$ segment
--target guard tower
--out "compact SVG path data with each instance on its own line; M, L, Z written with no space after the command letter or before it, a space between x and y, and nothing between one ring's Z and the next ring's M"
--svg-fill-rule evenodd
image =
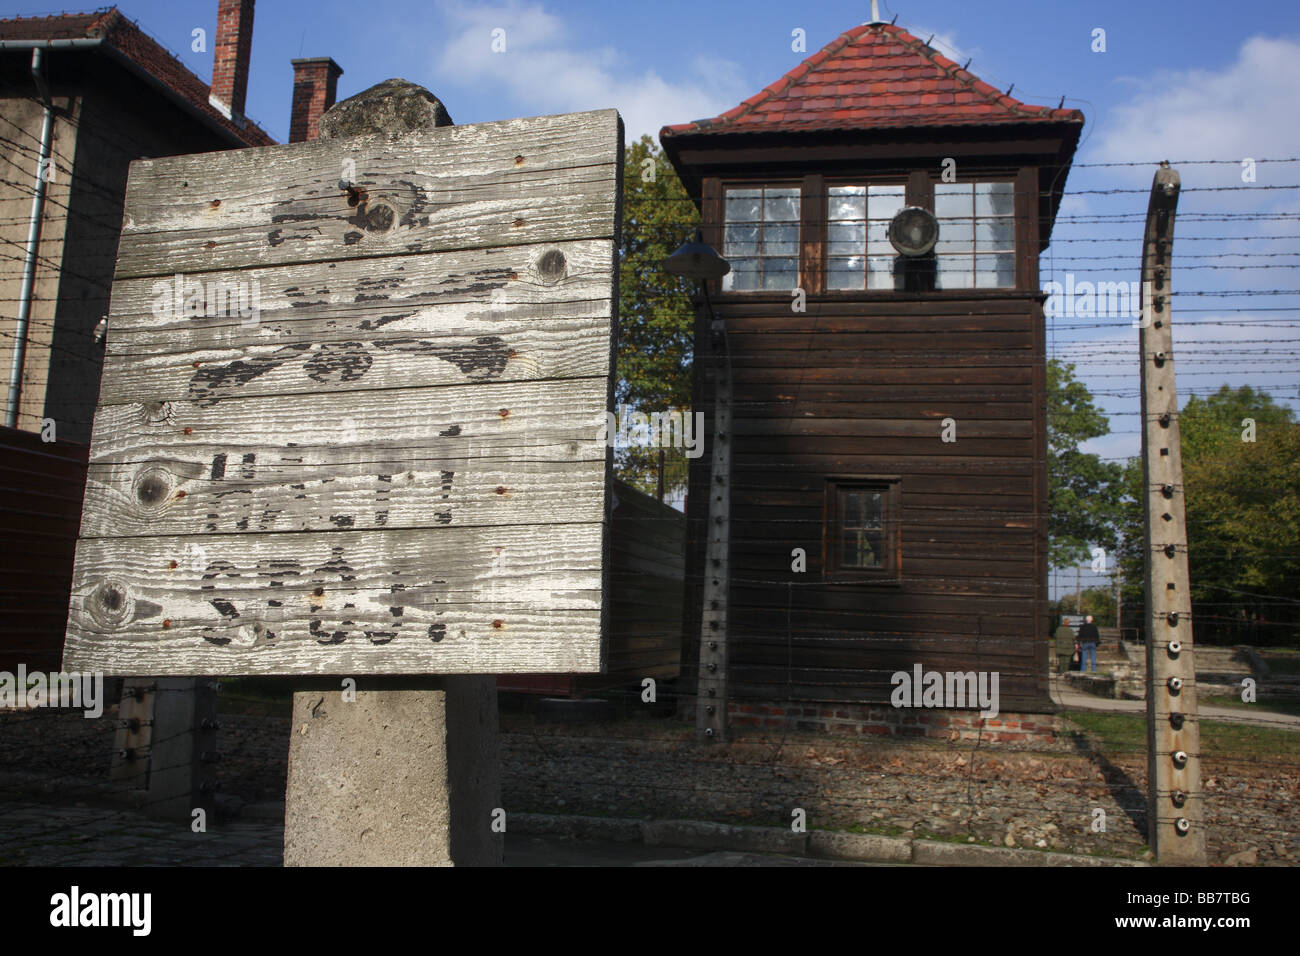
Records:
M740 704L768 701L888 703L897 671L998 672L1002 710L1051 710L1048 692L1048 583L1044 294L1039 289L1038 258L1048 242L1084 117L1076 110L1027 105L993 88L897 26L876 21L849 30L768 87L718 117L664 127L660 141L702 214L704 239L731 262L731 274L710 283L696 315L696 406L712 425L690 478L684 662L721 719ZM731 428L718 429L715 414L720 400ZM711 535L728 543L710 552Z

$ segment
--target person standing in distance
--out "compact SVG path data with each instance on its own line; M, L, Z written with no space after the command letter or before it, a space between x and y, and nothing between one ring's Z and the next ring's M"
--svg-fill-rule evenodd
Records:
M1084 663L1088 664L1087 671L1096 672L1096 651L1100 639L1099 630L1093 621L1093 615L1087 615L1084 624L1079 627L1078 638L1082 647L1082 657L1080 665L1080 671L1085 670Z

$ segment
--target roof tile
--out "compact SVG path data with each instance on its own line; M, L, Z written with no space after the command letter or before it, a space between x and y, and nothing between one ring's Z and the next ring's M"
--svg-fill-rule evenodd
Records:
M99 37L189 103L191 107L250 146L272 145L276 141L248 118L242 128L227 118L208 103L210 87L187 68L173 55L114 7L86 14L65 14L0 20L0 39L35 40L94 38Z
M703 131L727 133L798 130L985 124L1001 124L1084 121L1079 111L1027 105L983 82L902 29L890 24L863 24L837 38L764 89L716 118L663 127L661 137Z

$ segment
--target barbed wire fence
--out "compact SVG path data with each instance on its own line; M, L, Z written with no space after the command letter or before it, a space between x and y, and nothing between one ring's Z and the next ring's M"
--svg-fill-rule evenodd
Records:
M819 806L809 825L896 826L898 795L945 792L943 809L971 839L985 842L993 831L977 821L985 813L1048 819L1085 843L1098 806L1129 820L1129 844L1140 845L1143 745L1100 743L1095 733L1026 735L1023 740L994 741L993 723L932 738L920 767L888 750L862 768L820 763L806 753L821 747L834 760L849 736L815 736L803 725L824 724L839 702L883 709L882 702L836 686L835 668L826 668L827 701L807 701L792 694L788 663L786 678L748 679L737 704L772 703L758 726L738 727L737 742L747 749L741 765L760 769L736 775L737 758L694 747L690 731L672 722L650 728L635 716L647 710L640 681L602 691L628 717L614 733L516 720L506 729L516 775L534 765L571 766L590 772L581 808L595 813L610 805L648 813L659 807L697 808L727 821L786 823L795 802ZM1300 327L1300 283L1286 282L1300 265L1300 233L1287 225L1300 214L1286 212L1183 211L1174 264L1180 275L1196 273L1199 285L1173 293L1180 322L1176 335L1182 395L1209 396L1227 376L1249 377L1256 390L1294 408L1300 338L1284 331ZM1203 767L1228 785L1203 793L1210 832L1224 828L1300 856L1287 788L1297 773L1294 723L1281 713L1214 717L1217 725L1279 732L1247 754L1229 753L1235 737L1202 732ZM1128 314L1109 318L1048 316L1048 356L1084 366L1092 395L1115 400L1106 417L1127 427L1140 412L1117 404L1138 399L1136 334ZM1137 275L1143 215L1131 211L1059 215L1049 255L1041 257L1041 277ZM53 752L47 734L60 712L42 709L0 715L4 767L37 767L49 795L91 777L97 759L106 774L120 717L83 721L76 766L41 764ZM747 570L733 577L733 587L785 590L786 616L745 630L742 639L777 661L794 648L831 651L860 636L853 611L828 612L821 633L801 627L796 596L802 585L780 575L756 575ZM941 523L951 533L978 536L987 521L1033 520L1033 509L1007 505L978 514L932 502L898 515L905 534ZM28 132L0 116L14 130L0 133L0 187L29 200L36 147ZM1052 775L1023 784L1012 796L998 790L999 776L1008 761L1022 767L1035 760L1068 770L1074 760L1092 769L1066 786ZM84 348L33 338L27 346L85 364L87 375L98 375L103 350L90 331L71 330L86 339ZM113 263L64 262L42 254L37 265L108 291ZM606 760L613 751L631 754L659 772L643 800L629 797L627 765ZM785 541L820 522L800 518L762 517L751 520L754 537ZM814 303L790 332L809 341L792 359L801 386L823 315ZM1201 602L1201 614L1227 617L1264 599L1280 607L1300 604L1292 594L1249 595L1250 600ZM1184 187L1189 195L1244 197L1248 193L1287 194L1300 184ZM693 713L694 693L689 676L662 682L662 701ZM88 215L48 196L54 211L93 228L118 230L121 215ZM993 366L1024 361L1023 352L989 348L963 350L964 359ZM29 784L0 783L0 823L31 791ZM1140 188L1066 190L1066 195L1112 198L1128 207ZM912 631L873 626L871 640L908 647L918 639ZM121 206L120 190L78 172L80 185ZM629 672L662 662L662 649L630 650ZM520 787L532 809L555 809L543 784ZM1011 649L1017 638L991 634L981 636L981 649L994 656ZM889 350L900 366L923 361L930 351L919 347ZM1154 162L1073 164L1072 169L1153 168ZM925 636L936 647L969 642L969 636L934 633ZM22 262L21 245L5 239L0 261ZM791 788L777 769L817 770ZM1197 546L1227 560L1238 550L1226 543ZM740 399L736 405L780 417L771 404ZM1173 166L1237 165L1237 160L1179 160ZM79 424L90 428L95 405L78 403ZM1300 159L1258 159L1296 173ZM759 356L742 349L730 352L737 368ZM54 152L60 175L72 175L71 158ZM54 320L33 317L31 327L50 335ZM798 797L797 788L814 780L823 792ZM0 300L3 316L12 321L13 300ZM1212 331L1236 328L1250 334L1232 338ZM1243 787L1257 789L1255 803L1243 803ZM798 389L784 416L795 421ZM1139 428L1122 427L1111 435L1137 435ZM988 587L1015 583L989 575ZM113 811L126 815L149 809L147 805ZM772 460L773 473L796 465ZM1214 280L1247 287L1214 288ZM889 674L871 675L885 687ZM930 816L910 809L900 816Z

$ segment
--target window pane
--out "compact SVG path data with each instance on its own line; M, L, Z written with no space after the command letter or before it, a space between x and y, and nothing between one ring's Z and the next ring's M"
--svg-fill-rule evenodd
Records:
M838 186L829 188L828 209L828 216L829 220L865 219L866 211L866 188L859 186Z
M842 543L841 566L853 568L860 567L860 556L858 550L858 540L855 532L844 532Z
M796 188L772 188L765 191L764 206L764 220L769 221L797 221L799 217L799 205L800 191Z
M875 221L867 223L868 255L893 257L896 253L888 238L889 223L885 221Z
M750 291L758 289L758 260L741 258L729 260L733 270L723 278L723 289L729 291Z
M762 289L792 289L796 287L797 267L797 259L763 259Z
M869 218L876 220L890 220L905 204L905 187L900 186L869 186L868 211Z
M894 276L895 257L873 257L868 260L868 288L887 290L902 287L902 276Z
M974 238L974 220L968 216L966 217L946 219L940 223L940 242L958 242L969 246Z
M960 217L970 218L973 212L972 199L972 184L948 184L938 183L934 185L935 199L935 216L941 219Z
M836 222L828 225L828 239L829 245L828 254L832 256L841 255L859 255L863 252L866 233L865 223Z
M1015 269L1014 254L1007 253L994 255L980 255L976 257L975 286L982 288L998 288L1015 287Z
M798 255L798 225L768 225L764 227L763 246L763 255Z
M853 568L881 568L882 542L881 533L866 531L846 531L843 540L842 566Z
M880 530L882 526L882 495L878 492L872 492L862 494L864 510L864 527Z
M758 251L758 226L736 225L730 225L726 226L724 249L724 256L728 258L735 256L756 255Z
M760 219L761 203L761 189L728 189L726 196L726 218L728 222L755 222Z
M828 260L827 285L829 289L841 290L864 289L864 259L860 257L832 258Z
M936 288L941 289L968 288L972 287L972 279L973 265L971 256L940 255L936 257Z
M1014 220L1010 218L1002 219L985 219L977 220L975 235L978 250L982 252L1012 249L1014 242Z
M883 539L880 532L868 532L863 535L863 567L881 568L883 564Z
M843 507L842 526L850 529L863 527L863 496L862 492L848 491L842 494Z
M979 216L1002 215L1012 215L1014 211L1013 196L1014 184L1009 182L993 183L974 183L975 205L975 214Z

